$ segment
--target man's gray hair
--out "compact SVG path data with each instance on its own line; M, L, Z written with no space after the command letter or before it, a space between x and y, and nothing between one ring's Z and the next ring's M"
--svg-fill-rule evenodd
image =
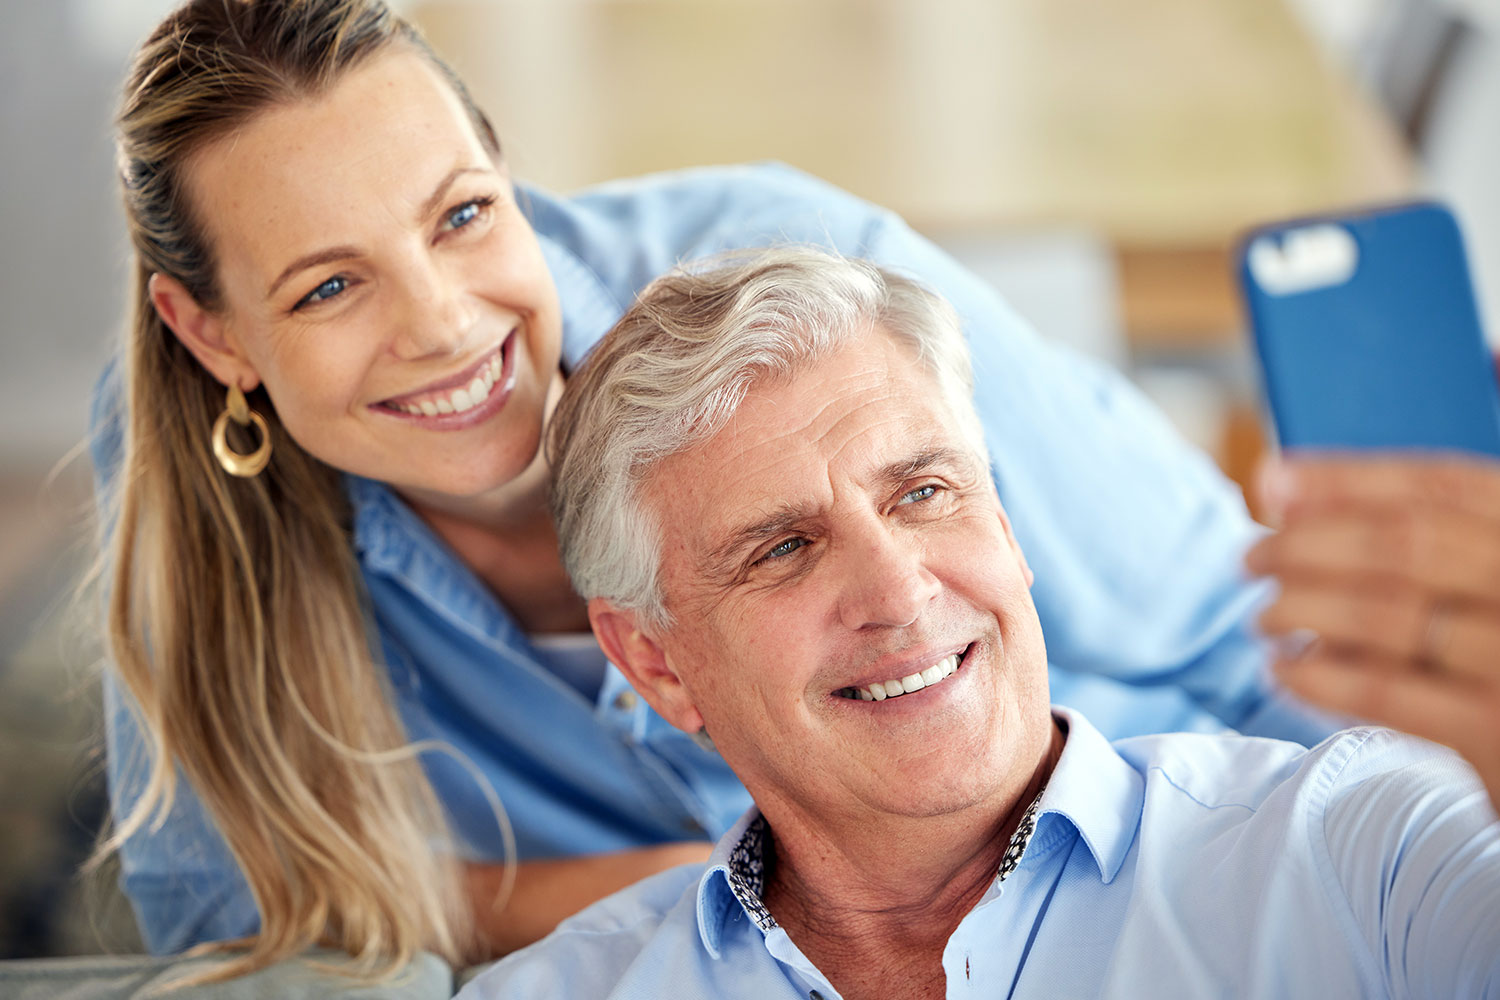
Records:
M945 301L913 280L866 262L807 247L781 247L714 258L653 281L571 377L550 424L548 443L553 472L551 506L564 563L578 592L586 599L602 597L635 612L642 624L659 628L671 623L658 583L663 531L654 507L640 492L659 463L722 430L754 384L783 384L807 366L876 327L914 352L914 360L927 370L977 454L985 454L982 430L972 402L972 372L958 317Z

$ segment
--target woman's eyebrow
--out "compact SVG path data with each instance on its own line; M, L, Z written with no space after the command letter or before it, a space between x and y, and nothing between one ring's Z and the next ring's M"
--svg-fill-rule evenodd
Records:
M459 166L451 170L422 204L419 209L417 219L425 219L433 214L438 208L446 196L449 189L458 178L469 173L492 173L492 168L473 166Z
M312 252L296 259L285 268L270 285L265 295L267 299L273 297L289 278L303 270L337 261L350 259L360 256L361 252L358 248L350 245L342 245Z
M265 297L272 298L289 278L303 270L342 260L352 259L361 255L360 249L350 245L342 245L314 251L296 259L285 268L270 285ZM424 201L418 210L417 219L424 219L432 215L442 203L449 190L457 179L469 173L490 173L490 168L471 166L459 166L450 170Z

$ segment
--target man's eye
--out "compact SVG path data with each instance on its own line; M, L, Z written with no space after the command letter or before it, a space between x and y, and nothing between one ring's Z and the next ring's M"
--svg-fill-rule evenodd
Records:
M918 502L927 500L933 497L938 491L938 487L932 484L928 484L917 488L903 495L898 503L904 504Z
M349 280L342 276L335 276L326 280L298 302L294 309L326 301L342 293L348 288Z
M779 543L764 554L756 563L762 563L785 557L806 544L804 539L796 537L791 537Z
M467 201L453 208L444 218L444 229L455 230L468 225L481 216L484 210L495 201L494 197L482 197Z

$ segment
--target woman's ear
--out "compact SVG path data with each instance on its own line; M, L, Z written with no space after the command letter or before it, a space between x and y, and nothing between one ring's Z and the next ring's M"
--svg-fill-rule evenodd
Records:
M148 295L153 306L163 322L204 367L223 385L237 384L245 392L259 385L259 376L236 339L230 336L221 317L202 307L179 281L163 273L153 273L148 282Z
M634 612L619 608L601 597L589 600L588 611L591 625L605 655L622 673L633 687L664 719L685 732L694 733L702 729L704 722L691 697L656 638L639 628Z

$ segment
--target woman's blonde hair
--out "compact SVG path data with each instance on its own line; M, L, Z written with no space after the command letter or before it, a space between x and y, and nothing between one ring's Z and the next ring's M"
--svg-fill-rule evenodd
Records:
M249 401L268 421L274 457L254 479L232 479L219 468L209 448L210 431L226 392L160 321L146 288L155 271L174 277L208 310L223 308L211 245L184 181L192 156L267 110L323 93L363 61L400 45L420 53L443 73L463 102L483 143L498 157L495 133L452 72L433 55L413 29L375 0L190 0L166 18L140 48L127 81L118 121L118 165L135 257L130 326L126 332L124 450L107 505L107 635L114 668L133 698L150 757L145 789L103 848L111 850L170 810L179 767L212 816L242 870L260 914L260 931L204 979L225 979L260 968L317 943L345 950L372 976L392 972L424 948L460 965L477 958L477 939L435 794L395 714L385 672L378 662L351 540L350 515L340 476L289 439L263 390Z

